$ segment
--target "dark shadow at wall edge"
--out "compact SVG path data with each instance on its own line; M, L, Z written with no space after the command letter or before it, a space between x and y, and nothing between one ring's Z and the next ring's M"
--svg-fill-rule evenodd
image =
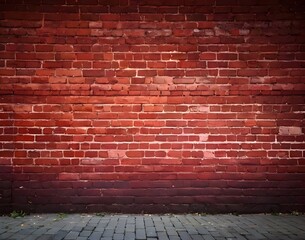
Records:
M12 199L13 191L13 160L15 152L15 143L16 131L14 117L14 113L12 105L14 104L14 97L11 95L13 91L6 91L5 88L3 90L0 86L0 133L0 171L0 214L6 214L11 212L13 208L13 197Z
M284 196L286 191L279 191L276 189L269 189L269 196L259 196L260 190L257 190L257 196L242 196L244 189L234 189L234 195L226 196L227 190L215 192L215 187L219 186L219 181L196 181L195 184L208 185L210 186L195 190L188 189L186 184L181 181L170 181L169 184L177 185L181 186L173 189L161 188L159 187L153 188L154 181L143 181L141 184L153 186L149 189L133 188L139 182L131 181L91 181L87 182L71 181L62 182L54 181L41 182L33 181L29 184L22 182L14 184L13 202L14 210L20 210L31 213L52 212L81 212L96 213L100 212L119 213L207 213L211 214L222 213L282 213L305 212L304 205L300 199L294 197ZM291 194L297 194L298 190L290 190ZM208 192L214 192L212 195Z
M12 210L12 171L13 167L10 165L2 165L1 163L0 170L0 213L2 214L6 214L11 212Z

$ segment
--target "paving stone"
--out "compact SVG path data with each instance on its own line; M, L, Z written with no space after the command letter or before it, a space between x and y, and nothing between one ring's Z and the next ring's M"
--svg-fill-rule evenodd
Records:
M159 225L159 224L155 226L155 228L157 232L164 232L165 231L165 227L163 225Z
M165 227L166 231L169 236L178 236L178 234L175 228L173 227Z
M110 237L114 235L114 229L106 229L103 233L103 237Z
M60 228L53 228L49 229L46 233L47 234L55 234L61 230Z
M80 237L80 236L75 239L77 240L87 240L89 238L85 237Z
M95 229L90 231L90 232L94 231L101 232L103 233L105 230L105 228L104 227L100 227L99 224ZM88 231L87 229L86 231Z
M123 240L124 238L124 234L121 234L115 233L112 238L114 239L112 240Z
M179 236L169 236L169 240L181 240Z
M197 232L201 235L205 235L209 234L209 231L204 227L201 226L196 228Z
M3 239L7 239L14 234L12 233L4 232L6 233L1 234L0 237L1 240Z
M23 239L25 238L25 236L17 233L13 235L8 239L14 240Z
M158 238L161 240L161 239L164 240L169 240L168 236L166 232L157 232Z
M67 236L63 239L75 239L79 236L79 232L71 231L66 235Z
M191 235L192 240L203 240L203 237L200 235Z
M89 231L93 231L95 228L95 226L89 226L87 225L84 229L84 230Z
M143 240L141 239L146 239L146 234L145 229L136 229L136 239Z
M124 236L124 240L135 240L136 238L135 233L133 232L126 232Z
M178 231L178 233L181 239L186 240L192 240L191 236L185 231Z
M18 226L13 229L9 229L7 232L13 233L17 233L18 231L23 230Z
M34 235L28 235L30 236L26 236L23 240L36 240L40 238L42 236Z
M198 232L195 227L187 225L186 227L185 225L185 228L188 233L188 234L193 235L199 234L198 233Z
M235 216L233 215L208 215L204 216L187 214L185 215L112 215L98 216L86 214L76 214L68 215L63 219L58 219L58 214L44 214L40 215L32 215L17 219L5 217L0 217L0 239L45 240L55 240L72 239L83 240L87 239L92 240L137 240L144 239L151 240L155 239L166 240L251 240L267 239L288 240L296 240L305 239L305 216L282 215L278 216L255 214Z
M81 232L83 229L83 227L79 226L74 226L72 229L72 231L79 232Z
M168 216L165 216L161 217L162 221L165 226L165 227L172 226L173 226L171 222L169 217Z
M172 220L171 220L175 228L175 229L180 230L185 230L185 229L181 222L177 220L174 220L172 217Z
M202 236L204 240L215 240L215 238L213 236L209 235L204 235Z
M102 233L100 232L93 232L88 239L91 240L100 240L101 236L102 238Z
M145 228L144 223L143 217L136 217L136 227L137 229L142 228L144 229Z
M115 229L115 233L118 234L123 234L125 231L125 226L123 225L118 225Z
M157 235L155 227L151 226L152 227L146 227L146 233L147 237L157 237Z
M131 223L127 223L129 224L126 224L125 231L128 232L135 232L135 224Z
M45 234L47 235L43 235L36 239L39 240L54 240L63 239L64 237L59 236L55 236L49 235Z
M46 231L47 233L49 229L45 227L40 228L36 229L33 233L32 231L32 235L37 235L38 236L46 233Z
M93 233L90 231L83 231L81 232L80 232L79 236L82 237L88 237Z
M233 233L234 239L239 240L245 240L247 239L243 236L237 233L238 234L235 233L234 235ZM273 239L272 237L271 239Z
M55 239L53 240L61 240L65 238L65 237L68 233L68 231L63 230L59 230L53 238ZM49 235L44 235L47 236L51 236Z
M154 225L154 224L151 218L149 217L147 218L145 218L144 221L146 227L153 227Z
M37 229L33 228L25 228L27 229L23 229L18 232L18 234L24 235L28 235L32 233Z

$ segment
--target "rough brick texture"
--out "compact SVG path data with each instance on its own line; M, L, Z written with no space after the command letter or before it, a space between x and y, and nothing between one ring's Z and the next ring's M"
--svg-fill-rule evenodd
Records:
M305 1L263 0L248 1L236 0L53 0L0 0L0 202L1 212L19 209L33 212L60 211L184 212L188 211L223 212L305 211L305 130L304 126L305 96Z

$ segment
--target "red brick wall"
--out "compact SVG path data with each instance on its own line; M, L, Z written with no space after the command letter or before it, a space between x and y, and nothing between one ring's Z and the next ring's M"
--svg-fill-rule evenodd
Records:
M230 0L114 0L0 0L0 27L0 204L2 212L17 209L32 211L82 211L167 212L171 211L236 212L285 211L305 211L305 130L304 125L305 79L305 1L258 0L254 1Z

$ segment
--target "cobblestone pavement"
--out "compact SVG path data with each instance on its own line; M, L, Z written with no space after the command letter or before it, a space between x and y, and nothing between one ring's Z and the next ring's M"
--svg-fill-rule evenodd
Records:
M47 240L51 239L58 240L65 239L88 240L97 240L101 239L106 240L158 239L163 240L213 240L246 239L250 240L263 239L285 240L290 239L305 239L305 216L281 215L265 215L261 214L245 215L236 216L232 215L194 215L190 214L184 215L133 215L71 214L43 214L39 215L31 215L19 218L4 217L0 217L0 239L34 240Z

